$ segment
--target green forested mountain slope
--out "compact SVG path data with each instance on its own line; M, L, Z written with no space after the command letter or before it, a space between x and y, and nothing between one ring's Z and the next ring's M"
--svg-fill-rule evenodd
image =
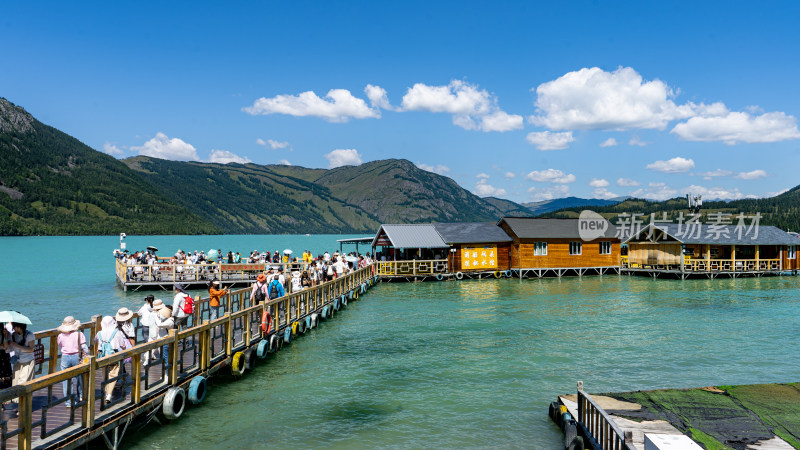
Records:
M40 123L24 110L0 97L0 235L70 235L132 233L141 234L181 234L214 233L220 230L187 210L177 206L123 163L110 156L96 151L77 140L53 128Z
M774 197L759 199L745 199L726 202L722 201L705 201L702 206L703 221L707 223L709 214L719 212L732 215L733 224L737 223L736 215L743 213L748 216L754 216L757 212L761 214L760 225L772 225L788 231L800 231L800 185L786 192ZM547 214L546 217L576 217L582 209L590 209L606 217L611 218L622 212L647 214L656 213L660 219L665 211L669 220L675 220L681 212L688 214L687 199L681 197L659 202L653 202L642 199L629 199L615 205L600 207L580 207L564 209Z
M260 234L374 232L379 224L375 217L356 206L350 205L333 196L327 188L305 180L274 172L271 168L276 166L262 166L254 164L219 164L170 161L140 156L123 160L126 164L140 173L172 200L195 212L227 233Z

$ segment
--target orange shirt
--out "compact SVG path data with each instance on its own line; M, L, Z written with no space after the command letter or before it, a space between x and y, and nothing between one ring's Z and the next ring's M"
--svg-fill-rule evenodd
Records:
M213 286L209 288L210 300L210 306L215 307L220 306L220 297L225 294L226 291L217 289Z

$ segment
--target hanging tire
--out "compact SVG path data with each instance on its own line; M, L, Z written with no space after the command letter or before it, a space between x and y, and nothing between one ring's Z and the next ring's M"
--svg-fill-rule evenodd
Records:
M167 419L172 420L178 419L182 414L185 408L186 400L186 393L181 387L170 387L167 391L164 397L162 408L162 412Z
M270 344L268 339L262 339L259 343L257 347L257 356L261 359L265 359L267 356L270 350Z
M317 327L319 323L319 314L315 313L312 313L311 316L311 327L312 329Z
M583 450L585 449L585 445L582 437L578 436L572 439L572 440L567 447L566 445L566 450Z
M444 275L442 274L438 274L437 273L436 278L438 281L442 281L444 279Z
M236 352L233 356L231 364L231 369L232 375L236 376L240 376L244 374L246 362L244 353L240 351L241 352Z
M306 330L305 323L305 321L301 319L297 323L297 332L300 334L305 334Z
M566 429L566 427L570 420L573 420L573 418L569 412L566 412L561 415L560 422L560 427L563 433Z
M557 422L557 415L559 411L559 407L558 402L551 402L549 406L549 409L548 414L550 418L553 422Z
M354 291L350 290L352 291L347 292L347 297L349 300L353 300L354 298Z
M354 290L353 293L353 299L356 300L359 298L359 292L356 290Z
M456 272L455 277L458 281L459 280L463 279L463 275L464 276L462 272Z
M308 331L312 329L313 327L313 320L311 315L307 315L304 320L305 324L305 331Z
M497 279L500 278L502 274L501 273L500 271L495 271L493 275L495 276L493 277Z
M195 405L200 404L204 399L206 394L207 388L207 381L205 377L201 376L195 376L192 380L189 385L188 394L188 398L191 403Z
M336 300L335 298L333 304L333 309L337 311L340 309L340 300L337 296Z
M322 309L321 314L321 319L323 319L324 320L329 318L328 311L328 306L324 306Z
M278 341L280 340L277 333L274 333L269 336L269 351L270 353L274 353L278 351Z
M505 271L505 275L507 278L511 278L513 275L512 271L511 270L507 270Z
M276 351L280 351L283 347L284 343L284 339L283 336L280 335L280 333L276 333Z
M251 348L243 352L245 356L245 366L246 370L250 370L254 369L256 364L257 354L255 350Z
M287 344L290 344L292 340L292 328L290 327L286 327L283 334L283 342Z
M292 336L296 336L298 332L298 330L299 322L296 321L291 323L290 331L290 335Z
M348 302L347 297L348 296L343 295L339 298L341 298L342 305L346 306Z
M565 424L564 429L564 445L565 449L569 447L572 442L578 435L576 422L574 420L570 420Z

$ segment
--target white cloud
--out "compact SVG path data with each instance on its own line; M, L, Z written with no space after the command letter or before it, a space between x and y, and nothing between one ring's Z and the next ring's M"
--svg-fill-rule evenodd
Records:
M590 181L589 186L597 188L601 188L609 186L610 183L605 179L594 179L594 178Z
M516 175L512 172L506 172L504 175L506 179L511 179L515 178Z
M741 172L734 176L734 178L745 180L754 180L766 177L767 175L766 171L759 169L748 172Z
M290 145L288 141L278 141L271 139L265 141L259 137L256 142L258 145L263 146L268 149L272 149L273 150L278 149L282 149L286 148Z
M363 162L361 156L356 149L336 149L323 156L329 161L329 168L334 168L347 165L359 165Z
M557 185L544 188L540 188L532 187L527 190L531 194L531 198L536 201L551 200L557 198L561 198L569 196L569 186L563 185Z
M278 161L277 164L281 165L285 165L290 166L292 165L289 161L285 159L282 159Z
M800 138L800 130L798 130L795 117L781 112L766 113L755 117L745 112L728 112L724 115L691 117L688 121L676 125L671 131L682 139L689 141L720 141L731 146L741 142L748 143L769 143Z
M635 135L629 140L628 145L631 146L647 146L649 143L642 140L638 135Z
M540 182L549 182L563 184L575 182L577 178L572 174L567 174L560 170L554 169L548 169L541 171L532 171L525 177L531 181Z
M393 109L389 102L388 98L387 91L379 86L368 84L364 90L365 93L369 99L373 108L380 108L389 110Z
M416 166L423 170L438 174L443 175L448 172L450 172L450 168L441 164L434 166L421 163L416 163Z
M240 156L233 153L229 151L223 150L212 150L209 158L209 162L222 164L233 163L247 164L252 162L249 158Z
M614 198L619 196L615 193L611 192L605 188L601 187L602 188L597 188L592 191L593 198L608 199Z
M536 88L537 98L535 104L538 114L529 118L531 122L555 130L594 129L621 130L642 128L647 129L664 129L670 121L693 116L691 105L677 106L671 99L673 91L661 80L646 81L632 68L619 68L611 73L595 67L567 73L555 80L541 84Z
M704 180L710 180L716 177L722 177L729 176L733 174L733 172L720 169L716 169L718 170L704 172L702 173L698 173L699 176L703 177Z
M676 157L665 161L656 161L646 166L647 169L649 169L665 173L677 173L686 172L694 168L695 164L693 160L680 157Z
M453 124L469 130L494 131L502 132L523 128L523 116L507 114L498 107L496 97L483 90L478 89L478 87L459 80L454 80L445 86L431 86L421 83L416 83L413 87L409 88L403 97L400 110L405 111L424 111L453 114Z
M631 196L653 200L666 200L675 197L678 193L678 191L668 186L664 183L658 183L650 182L647 188L641 188L635 191L631 192Z
M178 138L170 138L163 133L158 132L155 137L146 142L142 146L136 147L131 147L131 151L136 151L140 155L170 160L189 161L200 161L196 149L190 144Z
M617 186L629 187L633 187L638 186L641 184L637 181L632 179L626 178L619 178L616 182Z
M774 197L780 195L789 191L789 189L788 188L780 191L768 192L764 193L764 195L760 198L767 198Z
M370 108L364 100L353 96L348 89L331 89L322 99L312 91L304 92L296 96L290 95L281 95L271 98L262 97L256 100L252 106L242 108L246 113L253 115L284 114L301 117L310 116L320 117L331 122L346 122L352 118L360 119L369 118L381 118L380 110L376 108Z
M116 144L112 144L108 142L105 142L103 146L103 151L109 155L118 156L123 154L123 150L120 149Z
M701 195L704 199L711 200L729 200L740 199L746 197L736 188L730 190L720 187L705 188L704 186L692 185L681 190L682 195L688 194Z
M601 147L606 147L617 146L618 144L615 138L609 138L598 145Z
M490 178L490 176L488 174L484 173L480 173L476 175L476 178L480 179L484 179L485 180Z
M526 140L530 143L536 146L538 150L546 151L549 150L559 150L567 148L571 142L575 140L572 135L572 131L555 133L548 131L544 131L542 132L532 132L527 135Z
M496 188L488 184L485 179L481 179L476 182L475 189L475 194L481 197L493 196L494 197L502 197L507 194L506 190L501 188Z

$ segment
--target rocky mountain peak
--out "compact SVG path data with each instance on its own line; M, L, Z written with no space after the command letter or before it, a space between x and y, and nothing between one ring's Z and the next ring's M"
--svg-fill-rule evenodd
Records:
M35 119L26 111L22 108L15 105L4 98L0 98L0 133L29 133L34 131L33 125Z

